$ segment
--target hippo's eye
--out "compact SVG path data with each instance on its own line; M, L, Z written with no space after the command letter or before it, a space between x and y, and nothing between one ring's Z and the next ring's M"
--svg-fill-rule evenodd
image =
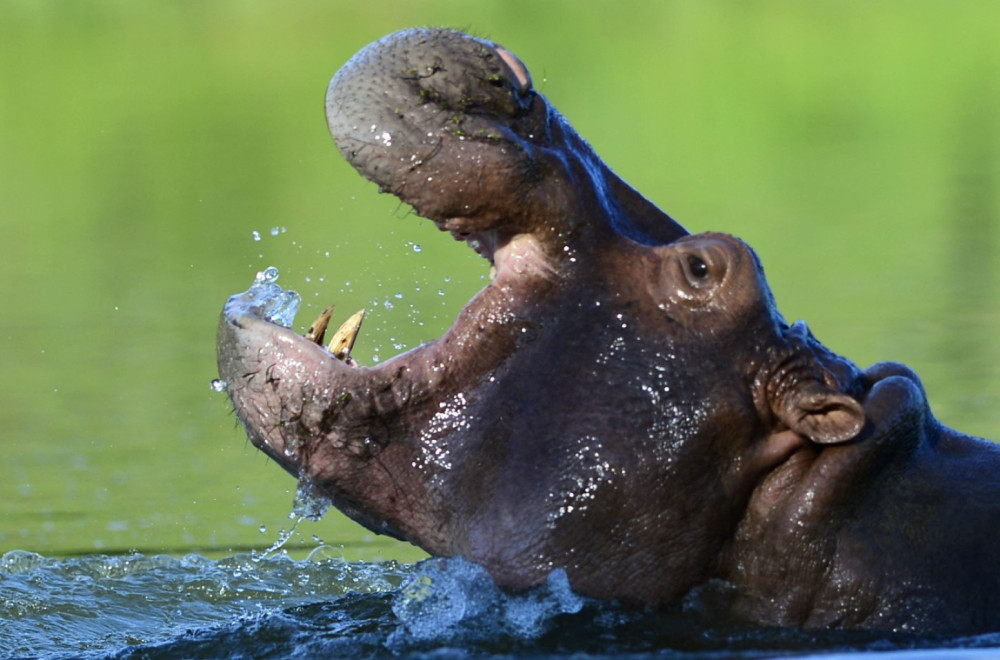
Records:
M701 259L693 255L688 255L687 260L689 271L693 277L699 280L703 279L709 275L709 269L706 263Z

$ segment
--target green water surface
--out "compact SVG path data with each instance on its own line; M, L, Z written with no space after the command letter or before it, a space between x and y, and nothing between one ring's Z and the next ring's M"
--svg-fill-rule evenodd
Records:
M882 359L904 360L923 376L936 414L948 424L978 435L1000 437L1000 3L949 2L595 2L449 1L167 2L4 0L0 8L0 553L18 548L51 555L120 552L223 554L270 545L287 525L296 482L248 445L223 396L214 392L216 323L226 297L249 286L255 272L273 264L304 298L301 325L332 301L344 314L366 306L370 313L355 355L368 364L440 334L484 279L484 262L360 178L341 160L327 134L322 102L329 77L361 46L398 28L427 24L463 27L498 40L521 56L544 92L617 171L692 230L722 230L742 236L758 249L783 313L807 320L820 340L863 365ZM313 534L352 557L414 559L419 551L372 535L337 514L301 525L293 542L299 549L316 545Z

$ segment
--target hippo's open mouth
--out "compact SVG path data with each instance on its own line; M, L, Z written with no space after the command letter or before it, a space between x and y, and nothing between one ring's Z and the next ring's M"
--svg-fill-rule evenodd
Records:
M489 484L463 464L506 463L532 470L528 446L507 445L511 438L548 437L585 441L588 435L564 434L566 424L587 424L591 414L607 418L646 400L638 382L623 390L604 391L609 381L630 376L603 374L609 365L629 369L634 359L608 357L626 345L641 353L640 326L626 320L636 295L645 296L645 275L629 275L621 270L659 268L654 254L640 248L668 244L688 232L614 174L543 96L534 91L525 65L498 45L450 30L416 29L396 33L364 48L333 77L326 98L327 121L339 151L360 173L490 261L494 277L463 309L443 336L371 367L356 364L349 354L362 319L355 316L326 340L329 315L325 310L304 336L290 329L300 299L263 274L249 290L228 299L218 328L219 374L252 443L348 515L374 531L413 541L432 554L463 554L474 560L496 555L491 533L478 532L503 500L492 495L515 484ZM547 560L531 559L516 542L498 550L512 561L494 562L493 575L508 585L528 585L548 573ZM558 524L561 494L538 493L552 512L518 524L517 538L532 544L532 526ZM592 341L606 348L595 371L578 357L593 353ZM603 388L598 404L580 412L581 393ZM550 478L539 478L531 488L549 488ZM647 424L644 408L634 423ZM509 511L495 512L512 525Z
M220 373L252 441L293 473L309 477L332 467L303 455L321 450L302 439L343 425L357 407L358 419L346 423L358 438L337 440L363 454L385 444L384 438L433 418L435 413L421 408L448 389L467 389L473 380L490 377L514 351L529 329L543 322L537 316L540 303L603 242L619 234L646 244L667 242L687 232L611 172L531 84L527 68L499 45L450 30L418 29L396 33L359 51L332 79L326 101L328 123L338 149L360 172L491 262L493 281L467 304L445 336L374 367L358 367L348 355L361 320L355 317L337 332L329 349L320 345L329 316L324 312L305 337L290 330L294 293L282 291L270 280L228 300L220 325L218 345ZM373 413L379 428L369 429Z

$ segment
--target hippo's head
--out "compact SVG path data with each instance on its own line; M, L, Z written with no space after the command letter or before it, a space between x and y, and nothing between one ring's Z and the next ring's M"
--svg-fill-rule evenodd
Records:
M374 530L411 541L434 554L461 555L484 564L503 585L526 586L542 580L554 568L565 568L574 587L587 595L650 602L673 598L710 574L762 476L805 446L848 441L861 431L866 416L857 401L863 379L854 366L824 349L800 323L789 327L776 311L758 259L745 243L723 234L690 235L615 176L532 86L525 66L496 44L444 30L412 30L390 36L365 48L335 76L326 99L329 122L339 149L361 172L476 249L497 270L494 280L466 305L445 336L373 367L357 366L284 326L267 321L259 289L229 298L219 326L219 372L253 443L352 517Z

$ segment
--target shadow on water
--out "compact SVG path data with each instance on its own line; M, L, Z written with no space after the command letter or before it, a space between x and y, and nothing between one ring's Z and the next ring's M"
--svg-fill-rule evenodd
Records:
M11 552L0 558L0 617L6 622L0 633L0 649L9 657L63 658L67 657L135 659L225 657L465 657L470 656L748 658L843 652L859 653L918 652L929 657L933 649L972 658L1000 645L1000 636L938 638L851 632L821 633L758 628L720 619L714 597L705 593L692 594L681 607L669 609L632 609L582 598L570 591L564 573L554 571L546 585L516 594L498 589L481 567L458 559L434 559L415 564L352 562L324 556L322 549L304 562L281 556L256 560L244 554L216 561L193 555L182 558L134 555L52 559L28 552Z

